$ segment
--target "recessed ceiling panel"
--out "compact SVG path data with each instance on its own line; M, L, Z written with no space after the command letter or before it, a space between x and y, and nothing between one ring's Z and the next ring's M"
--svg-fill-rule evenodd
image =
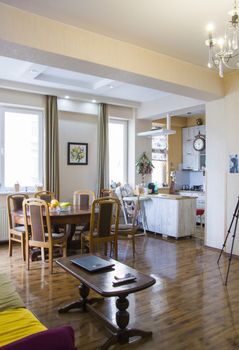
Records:
M158 90L146 88L139 86L128 84L122 82L84 74L57 68L34 64L34 63L9 58L0 56L0 79L31 84L38 86L56 88L68 91L79 92L94 96L102 96L117 99L138 102L142 102L154 100L170 94Z

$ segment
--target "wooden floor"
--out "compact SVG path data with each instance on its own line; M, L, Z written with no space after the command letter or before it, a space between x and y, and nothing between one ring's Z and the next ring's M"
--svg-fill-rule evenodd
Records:
M223 284L228 258L222 257L220 270L217 265L218 252L203 247L203 241L199 239L164 240L153 236L137 237L137 254L134 262L132 258L130 242L120 242L119 260L139 270L156 278L157 282L153 287L130 296L130 325L143 329L153 331L153 338L147 341L122 347L126 349L194 350L201 349L239 349L239 260L234 258L233 260L227 289ZM51 327L70 324L75 330L76 345L81 349L95 349L106 340L107 334L102 324L87 313L74 312L62 315L58 314L57 310L61 305L78 298L77 281L57 266L53 275L49 274L47 263L37 262L32 263L30 272L26 272L20 256L20 250L18 246L14 249L14 254L13 258L8 258L6 246L0 246L0 272L5 272L10 275L18 291L27 305L47 327ZM114 321L115 299L103 301L101 309L111 317Z

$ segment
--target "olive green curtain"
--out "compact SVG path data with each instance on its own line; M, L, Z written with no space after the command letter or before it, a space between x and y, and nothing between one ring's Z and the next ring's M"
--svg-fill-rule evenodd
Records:
M102 104L99 104L98 127L98 170L97 193L99 197L100 195L100 190L105 188L109 188L109 165L108 132L108 109L106 104L100 103Z
M57 199L59 199L60 192L59 185L59 153L58 130L58 117L57 100L57 96L46 96L46 102L45 125L45 186L46 190L54 192Z

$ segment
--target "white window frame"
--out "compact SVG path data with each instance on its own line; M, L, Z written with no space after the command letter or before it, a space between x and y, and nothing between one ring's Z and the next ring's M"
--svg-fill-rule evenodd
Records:
M5 135L4 134L5 127L4 123L5 119L5 113L8 112L19 113L30 114L34 114L38 115L39 119L39 130L38 128L39 136L39 156L38 160L39 164L38 168L39 170L38 175L39 183L35 185L43 185L43 139L44 135L43 130L43 110L39 109L20 107L12 107L1 105L0 108L0 192L8 191L12 191L14 187L14 183L12 187L6 187L5 184L4 172L5 174L4 163L5 163L4 158ZM34 186L27 186L28 191L34 190Z
M128 183L128 120L123 119L114 117L110 117L109 119L109 123L120 124L121 124L124 126L123 143L124 148L123 150L124 158L124 162L123 177L124 177L123 181L124 183ZM110 169L110 166L109 167Z

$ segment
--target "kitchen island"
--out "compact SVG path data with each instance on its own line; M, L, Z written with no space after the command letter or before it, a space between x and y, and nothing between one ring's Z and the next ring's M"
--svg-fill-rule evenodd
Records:
M142 221L146 230L149 231L167 236L171 236L176 238L190 236L195 233L196 221L196 198L178 195L164 194L159 194L155 195L148 195L140 196L140 204ZM124 200L132 200L138 197L125 197Z

